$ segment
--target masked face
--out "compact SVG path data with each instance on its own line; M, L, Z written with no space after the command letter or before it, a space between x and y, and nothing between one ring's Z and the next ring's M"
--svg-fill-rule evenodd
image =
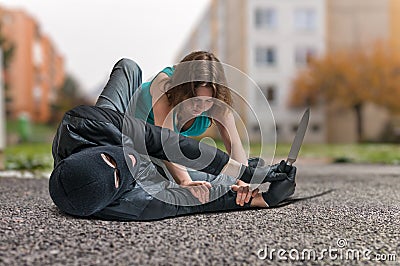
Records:
M101 153L101 156L105 163L113 169L114 169L114 179L115 187L118 188L119 188L120 178L120 173L118 169L118 165L115 159L110 155L106 153ZM129 154L128 155L129 159L127 163L129 164L132 163L132 167L134 167L136 164L136 159L133 155Z
M101 147L89 148L74 154L61 161L52 172L49 183L49 188L50 194L55 204L63 211L69 214L80 216L88 216L102 209L117 199L134 184L134 177L137 173L137 153L133 150L129 150L124 153L123 147L105 146L99 146Z

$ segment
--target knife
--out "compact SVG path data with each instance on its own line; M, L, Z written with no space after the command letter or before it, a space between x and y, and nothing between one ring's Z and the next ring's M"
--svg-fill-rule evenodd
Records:
M310 112L310 108L307 108L302 117L300 122L294 139L288 156L285 164L284 165L280 164L280 170L283 172L287 172L291 170L291 167L296 160L302 144L307 128L309 120Z

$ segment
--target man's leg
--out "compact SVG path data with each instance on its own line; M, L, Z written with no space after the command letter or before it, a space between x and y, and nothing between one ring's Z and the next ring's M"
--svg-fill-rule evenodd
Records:
M142 72L139 66L133 61L125 58L118 61L113 68L109 79L106 85L98 99L95 106L108 108L124 114L127 109L130 101L135 92L142 82Z

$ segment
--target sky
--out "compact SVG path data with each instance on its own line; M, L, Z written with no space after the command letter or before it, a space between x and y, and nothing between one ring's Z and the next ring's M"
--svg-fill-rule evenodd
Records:
M0 5L7 8L18 8L24 10L38 21L41 31L51 38L58 52L64 57L66 71L75 77L86 92L90 92L103 86L106 82L113 65L121 58L126 57L134 60L142 67L144 81L149 78L165 67L175 63L176 55L187 39L194 26L198 23L210 0L85 0L0 0Z

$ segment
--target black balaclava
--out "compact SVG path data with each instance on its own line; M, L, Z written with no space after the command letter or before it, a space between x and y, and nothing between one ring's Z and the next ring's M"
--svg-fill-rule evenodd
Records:
M136 175L140 164L138 155L134 150L128 149L124 151L123 147L111 146L99 146L101 147L88 148L74 154L59 162L51 174L49 182L49 189L50 195L53 201L60 210L68 214L79 216L89 216L101 210L118 198L134 184ZM113 158L118 166L116 168L119 172L119 188L115 187L114 169L104 162L101 156L102 153L107 154ZM136 159L136 163L134 168L131 160L127 155L132 154Z

